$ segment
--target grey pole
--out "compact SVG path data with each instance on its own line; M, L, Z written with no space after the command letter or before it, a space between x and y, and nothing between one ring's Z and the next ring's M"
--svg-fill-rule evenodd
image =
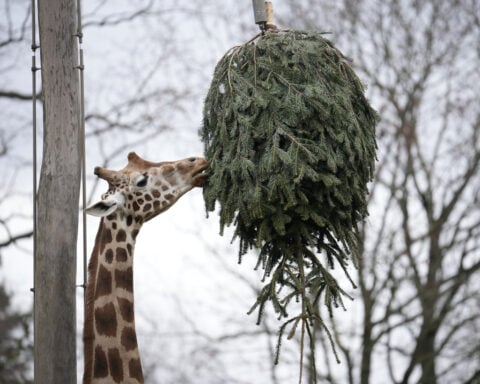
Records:
M77 25L76 0L39 0L38 8L44 117L43 157L38 191L37 234L37 252L34 281L35 293L35 346L34 350L35 366L35 384L76 384L76 307L75 303L76 257L81 167L80 122L80 88L78 72Z

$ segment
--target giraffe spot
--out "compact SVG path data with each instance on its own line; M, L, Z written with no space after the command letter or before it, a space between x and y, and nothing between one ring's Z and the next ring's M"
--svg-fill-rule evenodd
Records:
M115 277L116 287L122 288L130 292L133 292L133 271L132 267L130 267L124 271L118 270L115 271Z
M110 248L106 250L105 254L105 258L107 262L111 264L113 260L114 254L113 255L113 250Z
M175 184L177 180L176 181L177 177L174 175L170 175L165 178L165 179L170 185L174 185Z
M116 241L118 242L122 242L126 241L126 232L124 230L120 229L117 234L116 237Z
M133 304L130 300L118 297L117 300L122 318L127 322L133 323L134 319L134 308Z
M121 339L121 343L125 348L128 352L137 348L137 340L135 330L131 327L126 327L122 330Z
M142 195L142 192L137 192L134 194L138 197Z
M139 231L136 229L135 228L132 232L132 238L135 240L137 236ZM135 220L137 223L137 218ZM138 223L140 221L139 219Z
M161 194L159 190L155 189L151 191L151 192L153 196L153 197L158 198L162 195Z
M136 201L134 201L132 205L132 206L134 210L134 211L138 211L140 208L140 207Z
M118 348L112 348L108 350L108 362L110 371L110 375L114 381L114 382L119 383L123 381L124 377L122 359L121 361L120 354Z
M102 307L94 309L96 310L94 315L95 319L95 326L98 334L109 336L116 336L117 322L115 309L113 303L108 303Z
M127 226L130 226L132 224L133 220L133 219L132 215L128 215L127 218L126 222Z
M168 204L168 202L166 201L162 201L161 204L162 208L166 207Z
M128 200L132 200L133 199L133 195L131 194L128 195Z
M93 376L96 378L100 378L107 377L108 375L108 368L107 357L105 353L99 345L95 349L94 355Z
M138 199L138 203L141 205L144 203L144 199Z
M116 230L117 228L117 224L118 223L114 222L112 224L112 229Z
M149 203L148 203L144 206L143 211L144 212L148 212L150 209L151 211L152 205Z
M121 247L117 247L116 250L116 258L117 262L123 262L127 261L128 257L127 251L126 249Z
M131 359L129 362L129 376L132 378L136 379L138 382L143 383L143 375L142 370L141 363L139 359Z
M133 252L132 246L131 244L127 244L127 250L129 255L132 255L132 250Z
M100 266L99 268L95 291L95 299L99 298L101 296L107 295L111 293L112 291L112 277L111 272L108 271L104 266Z
M157 200L153 202L153 205L154 209L158 209L160 205L160 201Z
M115 221L117 218L116 214L114 213L113 213L109 215L108 214L107 219L111 221Z
M112 242L112 234L110 229L103 228L105 229L102 231L101 246L100 253L103 253L105 245L111 242Z
M166 200L172 200L174 197L174 195L169 193L170 194L166 194L165 197Z
M170 187L166 185L163 185L162 188L163 191L167 191Z
M151 201L152 200L152 196L148 194L144 194L146 195L144 196L146 201Z

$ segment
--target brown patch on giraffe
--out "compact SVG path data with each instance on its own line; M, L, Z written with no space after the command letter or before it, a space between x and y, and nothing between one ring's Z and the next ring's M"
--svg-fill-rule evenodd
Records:
M137 348L137 340L135 330L131 327L126 327L122 330L121 337L121 343L125 348L128 352Z
M134 194L138 197L142 195L142 192L137 192Z
M166 185L162 185L162 190L164 191L168 191L166 190L170 189L170 187Z
M99 268L98 274L95 291L95 299L97 299L101 296L107 295L111 293L112 291L112 274L105 267L101 265Z
M107 228L104 228L102 232L102 237L100 240L100 253L103 253L105 246L113 240L111 230Z
M122 242L126 241L126 232L124 230L120 229L117 234L116 237L116 241L118 242Z
M112 222L112 229L115 230L117 229L117 223L116 222Z
M177 179L175 175L168 175L170 176L166 176L165 179L170 185L174 185L176 183L176 179Z
M131 323L134 321L134 308L133 304L130 300L122 298L117 298L118 306L119 304L120 313L124 321Z
M157 200L153 202L153 206L155 210L159 208L160 204L160 201Z
M101 307L95 309L94 317L95 321L95 327L98 333L99 334L107 336L116 336L117 322L115 309L113 303L109 303Z
M144 199L141 199L141 198L137 200L140 205L142 205L144 203Z
M175 171L175 167L173 165L167 164L168 165L164 165L162 169L162 172L164 175L169 174Z
M133 199L133 195L131 194L129 194L127 198L129 199L127 200L132 200Z
M105 254L105 258L107 262L111 264L113 260L114 254L112 249L110 248L106 250Z
M143 380L144 382L142 370L141 363L139 359L131 359L129 362L129 376L132 378L136 379L138 382L143 383Z
M93 377L96 378L103 378L108 376L108 367L107 358L106 354L100 346L97 346L95 349L94 363L93 368Z
M140 207L136 201L135 200L132 204L133 209L134 211L138 211L140 208Z
M133 249L131 244L127 244L126 246L127 246L128 255L132 255L132 253Z
M172 194L166 194L165 197L166 200L172 200L174 197L174 195Z
M132 224L133 220L133 219L132 215L128 215L126 221L127 226L130 226Z
M121 247L117 247L116 250L116 258L117 262L123 262L127 261L128 257L127 251L126 249Z
M145 194L144 196L146 201L151 201L152 200L152 196L148 194Z
M113 213L109 215L108 214L107 219L113 222L114 221L116 221L117 217L118 216L114 213Z
M133 270L131 266L124 271L118 270L115 271L115 279L116 287L125 289L126 290L130 292L133 292Z
M118 348L112 348L108 350L108 361L110 373L110 375L114 381L114 382L119 383L123 381L124 377L122 359L121 361L120 354Z
M133 240L135 240L137 236L139 231L136 229L135 228L132 232L132 236ZM135 221L138 222L136 217Z
M152 206L150 203L148 203L144 206L143 211L143 212L147 212L151 210Z
M153 197L158 198L162 195L161 194L159 190L155 189L151 191L151 192L153 196Z

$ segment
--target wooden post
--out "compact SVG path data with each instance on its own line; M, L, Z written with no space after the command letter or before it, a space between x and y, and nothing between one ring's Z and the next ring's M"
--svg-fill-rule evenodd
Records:
M35 366L35 384L76 384L76 256L79 204L80 168L81 161L80 142L80 115L78 61L76 30L76 0L38 0L38 7L44 116L43 158L38 194L37 235L37 251L34 281L35 285L35 346L34 350Z

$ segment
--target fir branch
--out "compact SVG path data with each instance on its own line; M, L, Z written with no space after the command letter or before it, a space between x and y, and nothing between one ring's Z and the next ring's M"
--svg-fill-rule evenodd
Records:
M259 249L256 268L264 268L263 287L249 313L258 312L257 323L261 322L267 301L280 318L285 318L293 299L300 301L300 313L281 324L277 346L277 361L283 335L290 324L289 339L301 326L301 365L308 336L312 357L314 341L311 328L316 321L328 337L338 361L333 339L316 308L321 299L332 317L334 307L344 307L343 298L350 297L329 271L338 264L355 288L347 269L350 261L357 265L358 252L358 224L367 214L367 185L373 174L376 155L375 128L378 117L365 98L362 84L342 54L318 32L286 31L261 35L227 52L216 66L213 81L205 101L203 126L200 132L205 145L205 155L210 162L209 181L203 191L207 211L214 211L217 201L220 206L220 233L227 226L235 226L234 237L239 239L239 261L252 248ZM315 253L325 255L320 260Z

